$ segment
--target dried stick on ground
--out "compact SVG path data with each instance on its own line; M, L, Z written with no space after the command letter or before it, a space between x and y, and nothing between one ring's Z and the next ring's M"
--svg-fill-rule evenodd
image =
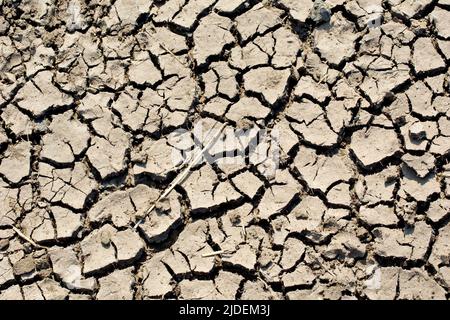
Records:
M168 187L157 199L153 205L148 209L144 215L135 225L133 228L135 231L138 227L145 219L155 208L159 201L160 201L167 197L174 188L179 184L183 182L186 177L190 174L192 168L196 165L203 155L206 150L210 148L220 135L226 126L225 122L213 137L203 148L192 160L189 164L175 179ZM214 125L212 129L210 130L214 130L215 125Z
M219 255L229 255L233 253L233 251L229 250L219 250L217 251L213 251L209 253L205 253L201 255L203 257L201 258L206 258Z
M149 33L147 33L161 48L174 57L174 59L180 63L182 65L188 68L189 68L189 65L187 65L179 59L179 57L175 55L172 51L167 48L155 37Z
M47 249L47 247L43 246L38 244L29 237L27 236L21 231L17 228L15 226L11 226L12 228L18 235L20 237L31 244L32 245L37 248L43 249Z
M216 251L208 253L202 254L202 257L205 258L214 256L223 254L226 252L223 250L218 250L220 251Z

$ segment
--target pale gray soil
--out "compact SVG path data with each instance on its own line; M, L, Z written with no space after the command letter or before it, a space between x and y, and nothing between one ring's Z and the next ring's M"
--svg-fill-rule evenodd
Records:
M9 299L444 299L450 298L450 111L449 80L450 40L450 0L335 0L325 1L299 0L25 0L0 0L0 300ZM279 133L280 160L276 172L266 170L272 163L260 163L244 153L242 162L202 163L146 216L145 212L183 169L181 161L174 163L169 136L178 129L190 130L200 119L209 127L226 122L228 129L262 128ZM258 151L268 153L274 145L261 142ZM135 232L133 227L139 219L144 219Z

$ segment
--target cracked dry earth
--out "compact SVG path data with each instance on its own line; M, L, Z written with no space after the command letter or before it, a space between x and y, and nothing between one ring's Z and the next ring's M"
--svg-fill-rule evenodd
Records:
M450 295L450 107L449 84L450 38L450 0L333 0L329 1L295 0L124 0L24 1L0 0L0 300L9 299L448 299ZM279 133L279 167L272 173L265 169L272 164L241 154L245 161L230 164L225 161L199 164L147 217L145 212L183 169L182 163L173 162L169 135L179 129L190 130L199 119L207 126L225 124L232 129L262 128ZM273 144L260 142L260 152L268 152ZM140 218L144 220L135 232L133 227Z

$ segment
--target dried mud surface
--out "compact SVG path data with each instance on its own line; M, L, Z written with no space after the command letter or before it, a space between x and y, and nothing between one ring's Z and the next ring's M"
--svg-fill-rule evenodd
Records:
M299 0L76 0L72 1L38 0L18 1L0 0L0 300L11 299L446 299L450 298L450 108L449 85L450 39L450 0L335 0L325 1ZM182 169L171 161L170 134L179 128L190 129L200 119L210 126L220 122L233 129L256 127L279 132L280 151L279 168L269 175L264 164L247 157L242 163L202 163L146 217L145 212ZM135 232L134 223L144 217L144 221ZM266 153L272 146L266 143L260 150Z

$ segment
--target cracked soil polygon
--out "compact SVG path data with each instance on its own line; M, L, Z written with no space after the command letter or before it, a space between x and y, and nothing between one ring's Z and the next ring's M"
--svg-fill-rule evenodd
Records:
M0 0L0 299L46 300L204 299L450 299L450 72L450 2L446 0L327 1L291 0L38 1ZM224 128L210 146L202 130ZM191 164L196 153L206 147L206 157Z

